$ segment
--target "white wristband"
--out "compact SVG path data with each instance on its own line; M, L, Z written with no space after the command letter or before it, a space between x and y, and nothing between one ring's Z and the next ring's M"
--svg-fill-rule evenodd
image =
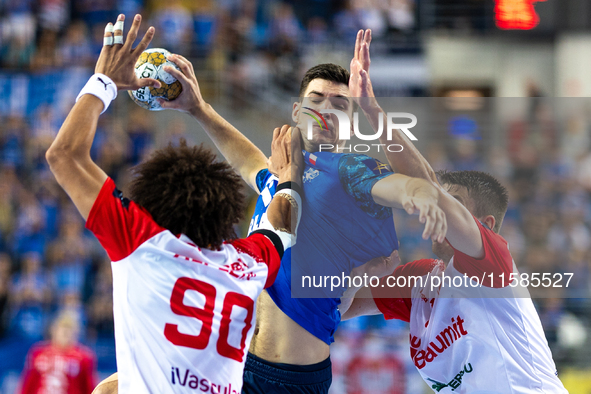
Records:
M76 99L76 103L84 94L91 94L99 98L104 103L104 108L101 114L105 112L110 104L117 96L117 88L114 82L106 75L99 73L92 75L86 84L82 89Z

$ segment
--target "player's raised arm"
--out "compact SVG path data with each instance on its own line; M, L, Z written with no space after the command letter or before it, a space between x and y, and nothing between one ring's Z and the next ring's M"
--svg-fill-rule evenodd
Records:
M153 79L138 79L134 72L134 65L138 57L151 41L154 34L154 27L149 29L138 46L134 50L131 46L136 39L141 21L141 15L136 15L124 44L123 35L124 15L120 15L115 24L109 23L105 30L104 45L96 65L95 72L78 96L76 103L61 127L58 134L46 154L46 158L55 177L62 188L67 192L79 211L86 220L103 184L107 178L106 173L93 162L90 156L90 151L96 129L99 116L105 111L110 103L117 95L118 90L133 90L145 86L154 86L159 87L160 83Z
M301 176L304 166L301 151L301 141L299 129L285 125L281 128L276 128L273 133L272 150L272 155L269 161L269 168L279 179L276 192L268 208L266 217L256 232L268 233L269 231L275 233L281 240L284 250L295 244L295 237L298 224L301 217L303 191L301 183Z
M256 184L256 176L259 171L267 167L267 159L263 152L238 130L215 111L212 106L205 102L201 94L192 63L182 56L177 54L172 54L168 59L176 64L181 71L169 66L164 68L182 84L183 90L179 97L172 101L158 100L163 108L174 109L189 113L198 121L228 162L242 177L249 186L258 192Z
M431 181L437 187L439 207L445 212L448 228L446 238L454 248L476 258L482 257L484 252L480 232L470 211L440 186L434 171L428 162L404 133L396 129L392 134L392 140L386 141L384 132L380 138L380 142L401 144L405 149L401 152L385 152L388 160L393 169L399 173ZM356 38L355 51L351 64L350 92L355 97L374 130L378 130L380 116L385 116L374 95L369 73L370 58L369 53L369 48L371 40L371 30L360 30Z
M352 97L355 98L360 107L363 111L374 131L379 130L379 118L383 117L384 124L386 124L385 116L374 94L372 84L369 76L370 58L369 50L372 37L370 28L366 30L361 30L357 33L353 59L350 64L350 70L351 74L350 78L349 87ZM395 160L392 166L397 172L410 176L437 181L435 175L431 167L408 139L404 133L398 131L395 136L395 140L390 141L382 140L380 142L389 144L392 143L398 143L404 146L404 154L397 157L391 157ZM382 132L382 138L387 137Z

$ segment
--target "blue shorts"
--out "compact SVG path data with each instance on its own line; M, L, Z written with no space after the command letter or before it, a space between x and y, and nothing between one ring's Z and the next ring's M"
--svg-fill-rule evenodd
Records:
M332 374L330 357L319 363L305 366L277 363L273 363L262 359L248 352L244 373L242 394L266 394L273 393L306 394L327 394L332 381Z

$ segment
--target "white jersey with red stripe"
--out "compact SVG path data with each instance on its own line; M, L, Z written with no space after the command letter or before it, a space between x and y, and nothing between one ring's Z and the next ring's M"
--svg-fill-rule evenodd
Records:
M107 179L88 217L87 226L97 237L112 259L116 350L120 393L214 393L233 394L241 392L243 371L246 355L253 333L256 299L263 289L273 284L280 262L279 250L269 238L259 233L246 238L223 244L220 250L210 250L196 246L184 235L177 236L157 225L148 213L133 202L123 198L112 180Z
M387 318L397 318L410 322L410 351L414 364L425 381L436 393L568 393L557 376L556 368L538 315L526 288L520 286L510 287L510 274L517 271L504 239L478 222L484 244L485 256L481 259L475 259L456 250L454 256L446 266L441 260L427 259L409 263L397 268L392 276L420 277L424 280L410 281L413 286L394 290L387 299L383 289L373 291L375 303ZM432 286L432 277L448 277L442 286ZM473 277L474 287L465 277ZM484 278L485 286L477 286Z

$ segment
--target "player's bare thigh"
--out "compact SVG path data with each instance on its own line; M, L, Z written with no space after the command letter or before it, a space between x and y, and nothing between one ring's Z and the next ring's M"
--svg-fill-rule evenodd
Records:
M275 304L266 291L263 291L257 300L257 312L255 333L253 337L249 351L262 359L273 362L300 365L314 364L325 360L330 354L329 346L325 343L308 332L279 309Z
M92 394L118 394L118 373L114 373L114 374L110 376L101 382L97 386L93 391Z

